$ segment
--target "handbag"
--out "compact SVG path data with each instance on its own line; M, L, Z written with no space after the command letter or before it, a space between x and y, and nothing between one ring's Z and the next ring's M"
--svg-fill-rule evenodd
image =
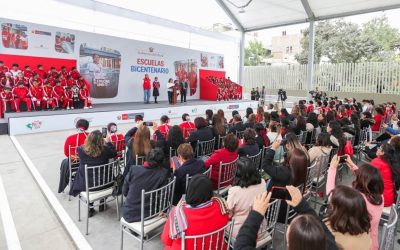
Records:
M119 173L114 179L114 184L112 194L113 198L114 197L118 196L122 194L122 189L124 181L124 179L123 175Z

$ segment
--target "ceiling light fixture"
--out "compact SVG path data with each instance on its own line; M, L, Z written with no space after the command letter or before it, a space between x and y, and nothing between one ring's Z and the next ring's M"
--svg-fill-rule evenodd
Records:
M240 6L236 4L230 0L225 0L229 3L235 7L239 9L238 13L242 14L246 12L245 9L253 0L247 0L249 1L245 4Z

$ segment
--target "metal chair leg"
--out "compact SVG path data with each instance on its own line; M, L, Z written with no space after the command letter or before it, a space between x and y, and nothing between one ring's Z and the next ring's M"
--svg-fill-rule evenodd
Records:
M78 221L81 221L81 209L80 202L80 198L79 196L78 203Z
M86 235L88 235L88 231L89 221L89 216L90 204L91 203L87 202L87 210L86 225Z
M120 218L119 205L119 203L118 194L116 197L116 203L117 215L117 219L119 222Z
M124 235L123 225L121 225L121 239L120 246L120 250L123 250L123 233Z

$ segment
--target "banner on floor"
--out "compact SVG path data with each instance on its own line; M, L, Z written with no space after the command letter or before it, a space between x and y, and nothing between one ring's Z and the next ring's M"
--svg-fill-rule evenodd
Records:
M2 33L0 59L10 68L12 63L19 63L22 70L25 65L30 65L32 69L36 68L37 64L42 63L48 70L51 65L59 66L64 58L66 66L71 66L71 62L77 66L81 73L91 85L91 94L94 99L94 103L104 103L135 102L143 100L142 82L145 74L149 74L152 81L157 76L161 84L159 100L167 100L167 83L169 78L181 80L187 79L189 83L188 99L199 99L200 93L198 73L200 69L224 70L224 59L223 55L152 43L120 38L92 33L66 29L24 22L0 18Z
M182 118L181 117L183 113L188 113L191 117L204 116L206 109L212 109L214 113L219 109L229 113L235 110L240 112L245 111L248 106L256 110L258 102L254 101L244 101L240 102L223 102L212 104L184 105L186 106L171 107L151 109L136 109L121 111L99 112L88 113L68 114L24 117L9 117L9 134L12 135L28 134L74 129L76 121L82 118L86 119L90 122L90 126L106 126L109 122L114 122L118 124L134 123L134 119L137 114L143 115L145 121L158 121L162 115L168 115L170 119Z

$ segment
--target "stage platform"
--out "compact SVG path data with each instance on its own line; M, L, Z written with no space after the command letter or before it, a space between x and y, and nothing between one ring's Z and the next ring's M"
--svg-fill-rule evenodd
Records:
M133 123L136 115L140 114L144 115L144 120L152 121L157 120L163 115L167 115L171 118L179 118L183 113L187 113L193 117L205 114L205 109L210 109L214 111L221 109L226 112L230 112L234 110L242 111L249 107L256 109L258 102L254 101L246 100L227 101L221 102L201 100L189 100L185 103L178 102L176 105L170 105L165 100L158 103L145 104L140 102L106 104L96 104L93 109L58 110L56 111L39 111L15 113L6 113L4 122L8 128L6 132L10 135L27 134L64 130L73 128L76 121L81 118L89 119L91 126L103 126L111 122L115 122L118 124Z

